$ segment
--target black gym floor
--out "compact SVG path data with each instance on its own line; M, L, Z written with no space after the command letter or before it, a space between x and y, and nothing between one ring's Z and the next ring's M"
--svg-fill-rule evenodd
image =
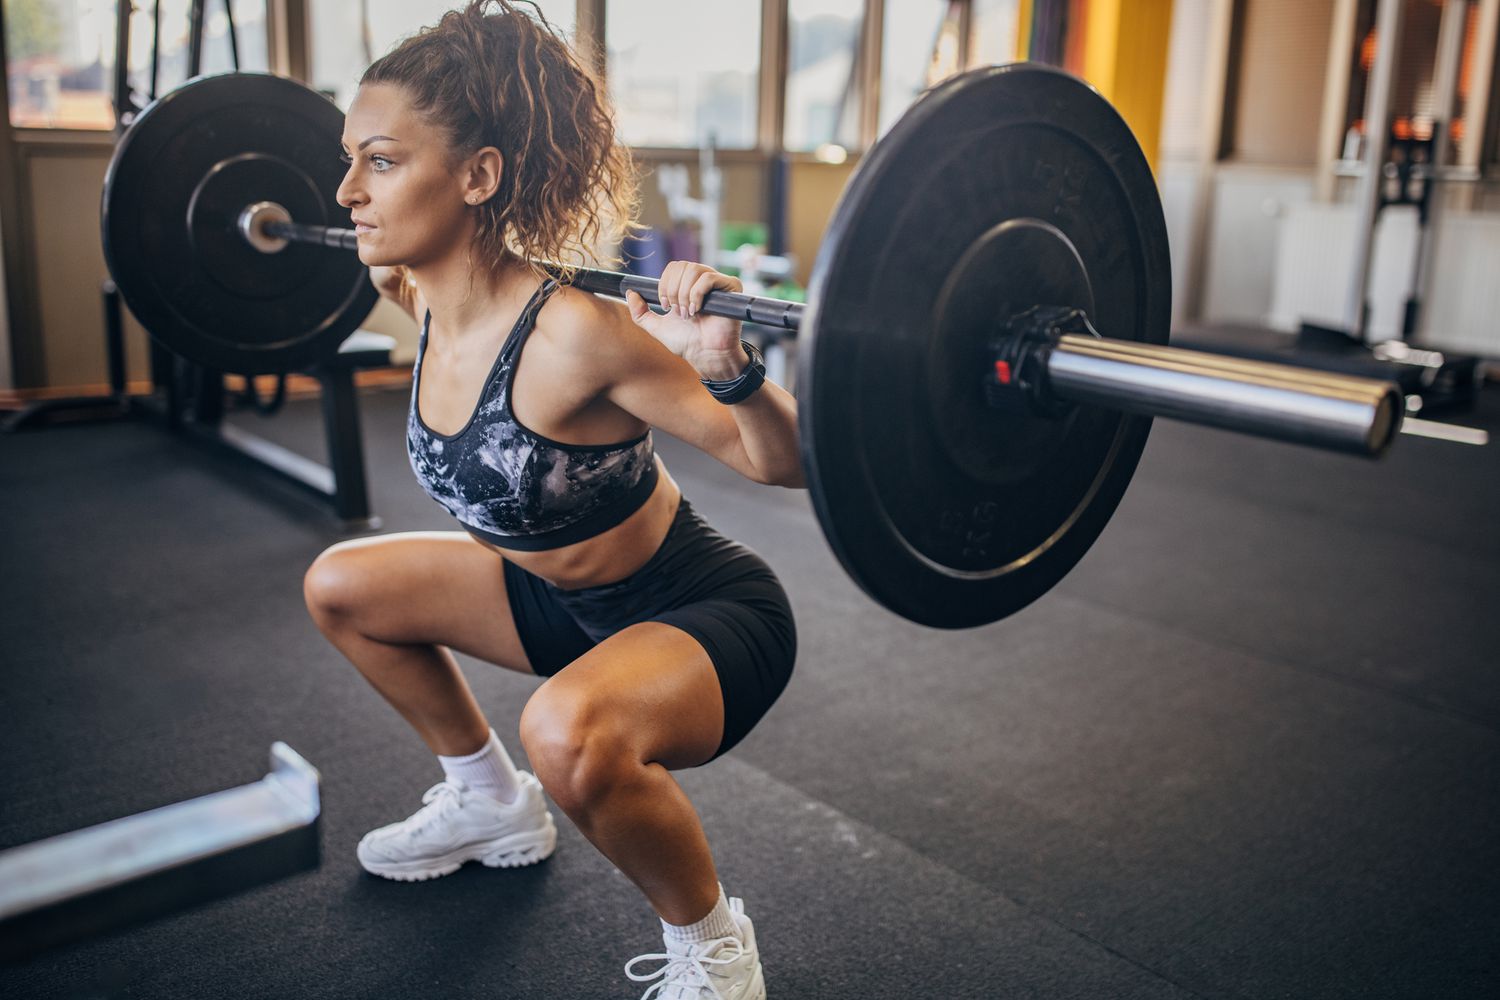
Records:
M779 706L733 755L681 777L701 812L728 888L748 901L775 998L1438 998L1500 996L1500 443L1483 449L1405 438L1378 464L1158 422L1139 472L1110 528L1076 570L1040 603L990 628L947 634L910 625L872 605L836 567L802 493L754 486L667 437L659 449L697 508L778 568L793 598L801 633L800 666ZM556 857L521 872L468 867L435 883L394 884L362 874L352 852L364 830L407 815L440 772L417 738L318 634L301 605L302 570L339 534L329 515L288 488L142 422L48 430L0 438L0 848L259 779L271 741L286 740L324 775L324 861L319 871L0 971L0 997L637 997L620 966L660 944L656 921L635 891L564 820ZM452 527L414 483L402 447L405 393L388 389L363 396L373 501L390 531ZM466 660L475 691L509 746L533 680ZM277 419L235 418L318 454L317 404L295 402ZM1500 389L1491 388L1465 422L1500 431Z

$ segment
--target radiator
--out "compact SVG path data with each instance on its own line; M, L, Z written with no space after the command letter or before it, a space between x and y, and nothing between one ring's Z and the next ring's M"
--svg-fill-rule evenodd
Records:
M1500 359L1500 217L1492 213L1454 213L1441 218L1434 277L1428 299L1424 302L1420 341L1434 347L1470 353L1493 359Z
M1421 345L1500 358L1500 244L1500 215L1455 212L1442 218L1433 264L1435 269L1416 342ZM1356 239L1355 206L1309 203L1286 205L1279 226L1271 308L1266 323L1276 329L1294 331L1304 322L1343 328ZM1370 306L1369 339L1380 340L1400 337L1406 299L1410 296L1418 237L1416 209L1403 205L1382 211L1377 226L1367 297Z

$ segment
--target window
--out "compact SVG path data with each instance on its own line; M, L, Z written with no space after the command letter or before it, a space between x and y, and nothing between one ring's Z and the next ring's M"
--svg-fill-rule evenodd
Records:
M906 2L886 4L882 37L879 133L884 134L923 91L956 73L960 62L960 17L963 0L906 0Z
M7 0L4 5L11 123L18 127L42 127L108 129L115 125L110 93L115 41L114 2L81 4L57 0Z
M160 96L184 82L189 74L191 0L162 0L160 18L162 48L159 57L156 93ZM232 8L239 68L244 71L264 72L268 70L265 0L235 0ZM229 19L222 0L208 0L205 10L204 44L201 71L206 74L230 71L235 68L234 54L229 41ZM151 91L152 4L140 2L131 19L130 77L132 88L144 96Z
M679 0L617 0L606 5L605 41L610 98L616 108L619 137L632 146L694 147L711 141L720 148L753 148L756 144L761 22L760 3L744 2L683 3Z
M1391 109L1393 135L1399 139L1430 140L1438 110L1435 105L1435 84L1442 6L1427 0L1409 0L1405 5ZM1336 152L1349 158L1360 152L1359 138L1366 134L1364 118L1368 87L1376 49L1376 5L1374 0L1361 0L1356 22L1355 39L1343 148ZM1479 15L1478 3L1468 3L1450 135L1450 143L1443 156L1449 165L1459 160L1458 144L1467 132L1466 107L1470 90Z
M976 66L1014 62L1017 58L1021 0L972 0L969 52L969 65Z
M110 129L114 127L113 95L116 42L116 8L113 0L5 0L10 122L18 127ZM161 46L158 65L158 95L187 79L190 0L165 0L160 5ZM232 10L241 69L263 71L268 67L264 0L235 0ZM153 3L140 2L131 17L129 82L142 100L151 90ZM221 0L210 2L206 9L202 71L217 72L233 68L229 40L229 19Z
M346 0L316 0L309 4L311 27L311 74L314 87L328 94L342 107L347 109L361 76L370 63L393 48L397 42L427 26L436 24L447 11L463 5L461 0L363 0L357 3ZM576 27L576 0L538 0L537 5L545 20L570 39Z
M788 7L788 43L783 144L790 151L813 151L826 146L854 147L859 145L859 121L861 28L864 14L864 0L790 0Z

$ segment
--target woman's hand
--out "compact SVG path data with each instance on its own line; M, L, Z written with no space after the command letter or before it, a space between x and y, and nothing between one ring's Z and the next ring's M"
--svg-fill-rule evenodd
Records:
M387 296L396 297L405 280L405 274L404 269L392 266L373 266L368 269L371 282L378 291Z
M741 291L743 286L737 278L723 274L697 262L673 261L666 266L659 282L661 304L669 310L664 316L653 313L644 299L635 292L628 292L626 300L633 320L670 350L691 363L703 379L732 380L744 371L749 360L740 344L740 322L720 317L700 315L703 300L711 290Z
M416 289L409 279L409 273L405 267L374 266L369 268L370 281L381 295L395 302L416 319L415 299Z

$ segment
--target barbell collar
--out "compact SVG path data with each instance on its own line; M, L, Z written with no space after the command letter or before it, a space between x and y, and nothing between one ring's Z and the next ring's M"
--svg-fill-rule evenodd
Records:
M1065 333L1049 348L1044 348L1047 392L1067 401L1093 404L1124 412L1164 417L1368 457L1381 456L1399 431L1404 408L1400 391L1390 382L1141 343Z
M273 201L259 201L246 206L241 212L237 220L237 226L241 234L253 248L267 254L281 252L288 244L290 239L269 230L274 225L290 224L293 220L285 207Z

